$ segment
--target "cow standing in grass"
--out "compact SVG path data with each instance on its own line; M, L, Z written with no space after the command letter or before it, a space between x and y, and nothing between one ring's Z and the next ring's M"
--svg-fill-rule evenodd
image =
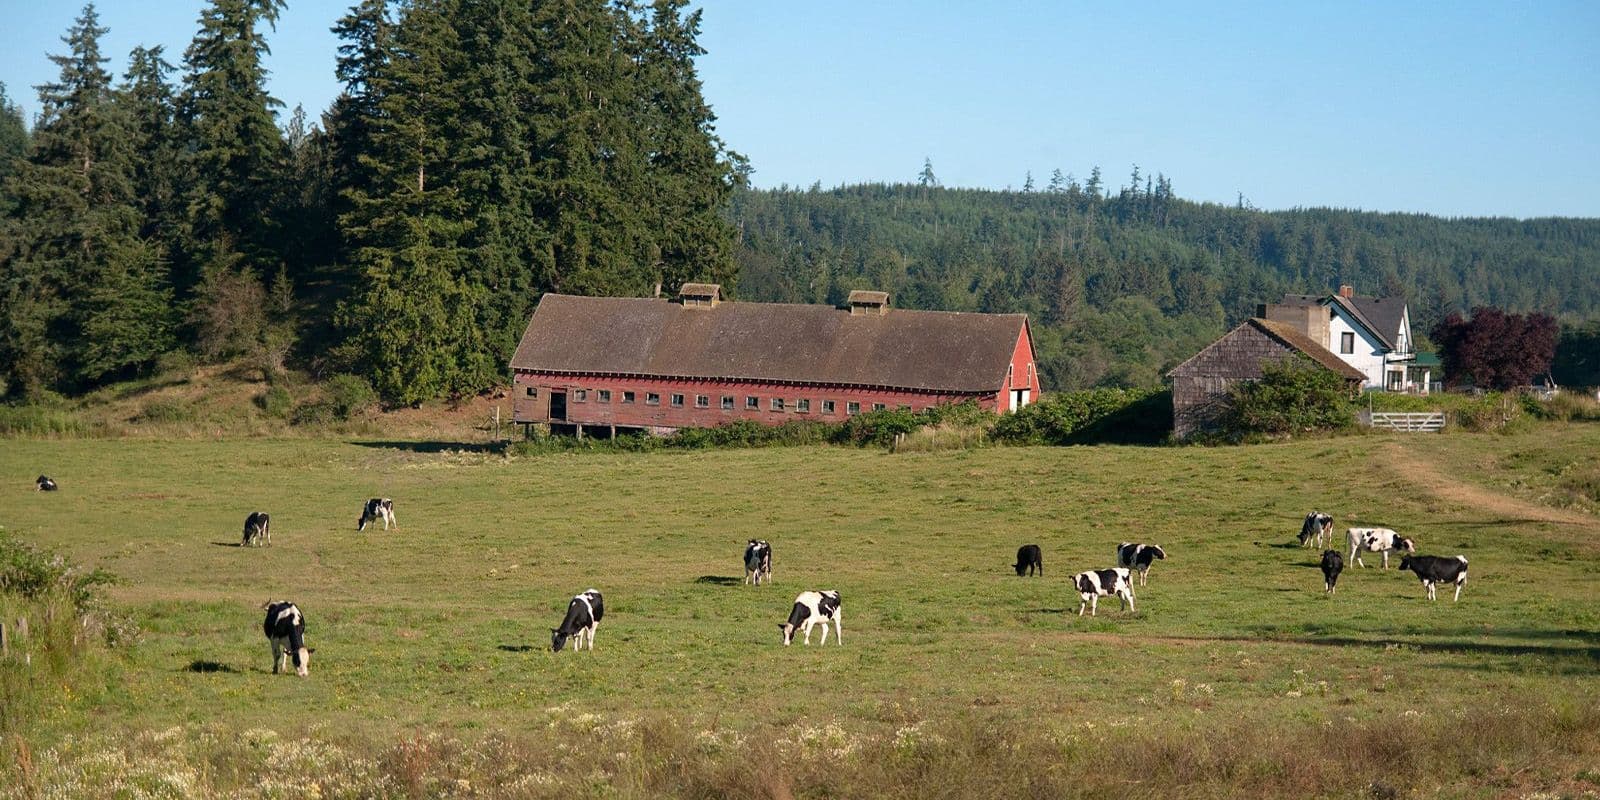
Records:
M382 519L385 531L389 530L391 523L397 530L398 526L394 513L393 502L390 498L370 498L365 504L358 520L358 532L363 531L367 524Z
M1459 601L1460 592L1467 578L1468 559L1463 555L1448 557L1408 555L1402 557L1398 569L1414 571L1425 587L1429 601L1436 600L1435 589L1439 583L1454 583L1455 589L1454 602Z
M787 621L778 625L783 633L784 646L790 645L797 629L804 633L803 643L808 645L812 627L822 625L822 645L826 644L829 622L833 623L835 630L836 645L842 645L842 611L840 594L834 590L801 592L796 598Z
M1097 611L1097 600L1099 596L1118 596L1124 610L1135 611L1130 569L1125 568L1094 570L1080 573L1074 577L1074 585L1080 595L1081 600L1078 614L1080 618L1086 606L1090 609L1091 616L1095 616Z
M1127 568L1137 571L1140 578L1139 586L1145 586L1147 582L1147 574L1154 560L1164 560L1165 556L1164 550L1160 546L1123 542L1117 547L1117 560L1119 567Z
M1387 570L1390 552L1401 549L1407 553L1415 553L1414 541L1398 535L1395 531L1385 528L1351 528L1346 531L1349 550L1348 560L1353 560L1361 567L1366 568L1360 554L1366 552L1382 553L1382 568Z
M1337 580L1344 567L1343 559L1340 553L1330 549L1323 552L1320 566L1325 578L1325 593L1330 594L1335 593Z
M309 672L309 656L312 651L304 643L305 622L303 614L294 603L287 601L270 601L263 606L267 611L263 629L271 647L274 675L286 670L291 660L297 676L306 677Z
M54 480L44 475L40 475L36 480L36 489L39 491L55 491L59 488Z
M1302 547L1310 546L1314 543L1316 547L1322 547L1331 542L1332 536L1333 517L1326 513L1311 511L1304 519L1298 538Z
M270 518L268 513L258 511L249 514L244 524L241 546L249 546L253 543L257 546L270 545Z
M561 651L570 637L573 641L574 653L582 648L586 638L589 650L593 651L595 633L604 613L602 594L594 589L588 589L572 598L560 627L551 630L553 652Z
M772 554L770 545L766 540L750 539L744 554L744 561L746 573L745 582L759 586L764 578L769 585L772 579Z
M1036 544L1028 544L1020 547L1018 551L1014 568L1018 576L1032 575L1036 572L1041 578L1043 574L1042 565L1042 552L1040 546Z

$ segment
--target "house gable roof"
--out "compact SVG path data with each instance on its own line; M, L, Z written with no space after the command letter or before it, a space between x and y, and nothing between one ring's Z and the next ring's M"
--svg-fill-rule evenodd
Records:
M1408 305L1403 297L1365 297L1361 296L1345 297L1338 294L1324 295L1285 294L1282 305L1304 306L1324 303L1336 306L1345 311L1346 315L1371 333L1387 350L1394 351Z
M1167 373L1168 377L1179 377L1198 372L1200 365L1206 362L1215 349L1231 338L1252 330L1271 339L1287 349L1303 354L1319 365L1334 372L1351 381L1365 381L1365 374L1346 363L1336 355L1295 328L1286 324L1259 318L1250 318L1190 358ZM1250 378L1259 377L1259 363L1252 365L1251 374L1242 374L1235 377Z
M853 315L829 306L722 301L716 308L693 310L661 299L592 297L546 294L541 300L510 363L514 369L531 371L865 386L963 393L999 391L1019 336L1027 329L1025 314L986 314L890 309L880 315Z

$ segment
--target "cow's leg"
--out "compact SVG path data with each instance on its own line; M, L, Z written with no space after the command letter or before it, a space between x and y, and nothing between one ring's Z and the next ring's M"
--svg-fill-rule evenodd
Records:
M1385 549L1380 552L1382 552L1382 569L1387 570L1389 561L1389 557L1390 549Z
M272 670L273 674L278 674L280 670L280 660L282 652L278 641L274 640L269 640L269 646L271 651L273 662L273 666Z
M842 609L836 609L834 619L836 645L842 645Z
M815 623L813 619L808 618L803 625L804 637L804 644L809 646L809 638Z
M1082 596L1080 594L1080 607L1077 615L1081 617L1087 604L1087 600Z
M1456 587L1453 602L1458 602L1461 589L1465 581L1465 574L1456 581Z
M598 626L598 621L590 626L588 634L589 649L591 652L594 648L594 641Z
M1098 593L1090 597L1090 606L1091 616L1097 616L1097 607Z
M829 635L830 624L828 620L824 619L820 624L821 630L821 636L820 645L825 647L827 639Z

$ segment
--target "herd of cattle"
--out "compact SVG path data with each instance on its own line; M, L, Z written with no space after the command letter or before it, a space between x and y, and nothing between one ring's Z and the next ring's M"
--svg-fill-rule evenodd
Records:
M1423 584L1429 600L1436 600L1435 588L1442 584L1454 584L1456 602L1467 577L1468 558L1416 555L1415 541L1386 528L1353 527L1346 530L1349 559L1364 568L1363 554L1381 553L1383 569L1388 569L1390 552L1403 551L1399 569L1413 571ZM1118 597L1123 610L1135 611L1134 575L1140 587L1146 586L1152 563L1167 558L1163 547L1125 541L1116 546L1116 567L1080 572L1071 581L1080 598L1079 617L1086 609L1095 617L1098 597ZM263 629L272 651L274 673L285 671L291 661L298 676L308 676L311 650L304 645L305 617L297 605L288 601L268 601ZM779 625L784 645L790 645L797 630L808 646L813 628L822 626L821 644L826 644L831 624L837 645L842 645L842 607L838 590L807 590L795 597L788 619ZM592 588L572 597L560 626L551 630L552 651L562 651L570 639L574 651L594 648L595 633L605 613L601 592ZM766 540L750 539L744 551L745 583L756 586L772 582L772 547ZM1301 547L1332 545L1333 516L1315 510L1306 515L1298 536ZM371 498L365 502L356 525L358 532L382 519L385 530L398 527L391 498ZM270 546L270 519L268 513L257 511L246 516L241 546ZM1042 549L1035 543L1019 547L1014 566L1017 576L1043 575ZM1337 550L1325 549L1320 562L1327 594L1333 594L1347 558ZM39 491L57 491L57 482L41 474L35 483Z

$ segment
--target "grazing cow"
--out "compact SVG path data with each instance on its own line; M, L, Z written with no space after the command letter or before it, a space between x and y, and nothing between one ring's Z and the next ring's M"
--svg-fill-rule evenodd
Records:
M834 624L836 644L842 646L842 611L840 594L833 590L818 591L804 591L797 596L787 622L778 625L783 633L783 642L785 646L791 645L795 629L801 629L804 634L804 644L809 645L809 639L813 626L821 624L822 628L821 644L825 646L830 621Z
M58 487L55 481L44 475L40 475L36 480L36 487L38 491L56 491Z
M384 524L384 531L388 530L391 524L398 528L393 509L393 501L389 498L370 498L365 504L361 515L358 519L358 532L363 531L366 525L381 518Z
M746 572L745 582L759 586L763 578L770 584L772 577L772 561L771 548L768 542L764 540L750 539L744 554L744 561Z
M270 545L270 519L268 513L257 511L249 514L244 524L242 546L248 546L254 543L258 546L265 545Z
M594 589L589 589L571 598L566 615L559 628L551 629L552 639L552 651L558 652L563 649L568 638L572 638L575 652L582 649L586 637L589 651L593 650L595 632L604 614L602 594Z
M1382 552L1382 568L1387 570L1390 551L1403 550L1408 553L1415 553L1414 541L1400 536L1389 528L1348 528L1347 533L1347 540L1350 552L1349 558L1365 569L1365 565L1360 554L1364 552Z
M1089 607L1092 617L1097 614L1097 600L1099 596L1118 596L1124 610L1135 611L1130 572L1128 568L1083 571L1074 577L1074 585L1080 595L1081 600L1078 614L1081 618L1085 606Z
M1312 511L1306 516L1298 537L1301 547L1310 546L1314 543L1316 547L1322 547L1331 542L1333 519L1331 515L1322 512Z
M1344 562L1340 553L1335 550L1325 550L1322 555L1321 568L1325 578L1325 592L1330 594L1335 593L1337 580L1344 567Z
M1017 560L1014 568L1018 576L1032 575L1036 571L1038 576L1042 577L1042 550L1037 544L1028 544L1020 547L1017 553Z
M1164 550L1158 546L1123 542L1117 548L1117 562L1119 567L1134 569L1138 572L1140 579L1140 586L1146 585L1148 571L1155 559L1164 560L1165 556Z
M271 647L274 675L286 670L291 659L297 676L306 677L309 672L309 656L313 651L304 645L305 622L303 614L294 603L287 601L276 602L270 601L263 606L267 612L263 628Z
M1435 591L1436 585L1442 583L1454 583L1456 588L1453 602L1459 600L1460 591L1467 578L1468 560L1464 555L1449 557L1407 555L1402 557L1399 569L1413 571L1419 578L1427 591L1428 600L1436 600Z

